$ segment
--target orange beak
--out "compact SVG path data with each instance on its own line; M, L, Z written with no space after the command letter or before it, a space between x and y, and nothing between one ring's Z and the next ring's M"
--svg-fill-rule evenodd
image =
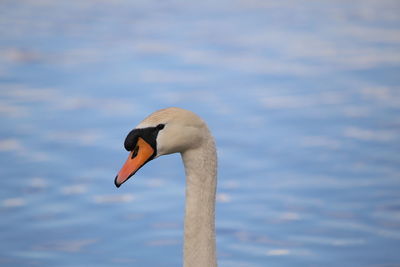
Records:
M146 141L139 137L136 146L134 150L130 152L129 156L125 163L122 167L115 179L114 183L118 187L126 181L132 176L146 163L150 160L154 153L154 149Z

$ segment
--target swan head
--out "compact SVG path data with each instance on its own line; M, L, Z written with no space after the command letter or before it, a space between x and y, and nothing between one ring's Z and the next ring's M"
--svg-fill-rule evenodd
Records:
M206 125L202 119L192 112L181 108L172 107L156 111L146 118L129 133L126 138L124 144L125 149L130 152L128 158L115 179L115 185L118 187L132 176L143 166L148 162L160 156L175 153L182 153L187 150L194 149L200 145L204 139L208 130Z

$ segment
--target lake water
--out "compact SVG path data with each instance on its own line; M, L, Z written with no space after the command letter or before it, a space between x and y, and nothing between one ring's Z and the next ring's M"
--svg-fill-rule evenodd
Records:
M348 1L235 1L74 1L27 0L23 1L1 1L0 7L0 266L180 266L182 262L182 238L184 199L184 172L179 155L165 156L149 163L118 190L112 181L128 154L122 146L126 134L148 114L163 107L176 106L193 110L207 121L217 141L219 161L219 176L216 226L219 267L301 266L382 267L400 266L400 5L397 1L364 0Z

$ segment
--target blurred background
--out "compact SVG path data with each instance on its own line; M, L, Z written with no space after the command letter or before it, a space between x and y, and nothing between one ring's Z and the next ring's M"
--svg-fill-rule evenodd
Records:
M219 160L219 184L217 200L217 236L219 265L223 267L304 266L356 266L385 267L400 266L400 12L400 1L381 0L265 1L260 0L206 1L96 1L4 0L0 4L0 266L181 266L185 179L180 155L163 157L146 165L135 177L118 189L112 183L127 155L122 145L126 134L151 112L170 105L192 110L207 121L217 141Z

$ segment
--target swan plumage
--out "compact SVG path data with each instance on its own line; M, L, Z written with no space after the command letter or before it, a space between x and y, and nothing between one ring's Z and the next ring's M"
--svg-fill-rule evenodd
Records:
M217 179L217 160L215 142L205 122L193 112L179 108L173 107L160 110L153 113L146 118L129 133L125 140L125 148L130 152L128 158L115 179L115 185L118 187L126 181L148 162L160 156L175 153L180 153L184 164L186 177L186 197L184 231L184 249L183 262L185 267L213 267L217 265L216 256L215 233L215 199Z

